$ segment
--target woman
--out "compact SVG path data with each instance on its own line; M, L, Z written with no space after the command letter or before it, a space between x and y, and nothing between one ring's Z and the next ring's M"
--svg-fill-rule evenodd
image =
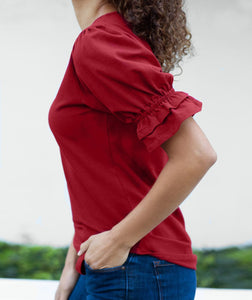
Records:
M192 253L191 241L185 229L184 219L179 206L190 193L217 159L216 154L205 135L192 117L202 109L202 103L186 93L175 91L172 85L173 77L169 72L188 52L191 36L187 28L181 0L145 1L113 0L109 1L93 0L73 0L76 16L82 30L74 44L64 78L49 113L49 124L59 146L70 197L75 233L67 255L55 299L60 300L73 299L194 299L196 284L196 267L197 257Z

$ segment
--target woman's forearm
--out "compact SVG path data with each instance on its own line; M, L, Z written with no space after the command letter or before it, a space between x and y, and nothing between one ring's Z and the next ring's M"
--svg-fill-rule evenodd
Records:
M75 268L75 267L78 257L77 253L73 245L73 239L70 245L66 256L65 263L65 267Z
M174 211L192 191L202 178L210 167L214 164L217 158L210 144L194 120L188 120L181 128L181 130L167 148L167 151L171 154L167 163L160 173L157 179L147 194L135 208L120 222L111 229L112 238L116 241L130 247L134 246L137 242L158 225Z
M173 212L191 192L207 171L212 164L203 164L200 160L197 162L192 162L186 165L183 161L168 161L164 168L162 170L153 186L139 204L120 222L113 227L112 231L116 241L121 241L125 244L131 247L159 224Z
M75 266L76 261L78 257L75 249L73 245L73 241L72 241L69 248L66 256L64 268L63 268L58 286L55 295L55 300L67 300L77 281L79 277L79 273L76 271Z

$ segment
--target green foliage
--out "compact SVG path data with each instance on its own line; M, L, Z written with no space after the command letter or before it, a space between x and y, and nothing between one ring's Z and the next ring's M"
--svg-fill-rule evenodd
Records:
M193 250L198 257L197 276L198 287L225 288L231 288L252 289L252 246L243 248L233 247L217 250L215 249L211 250L207 249L203 250ZM17 245L0 242L0 277L5 278L22 278L59 280L64 263L68 248L56 248L45 246L39 246Z
M58 280L61 273L68 248L54 248L46 246L38 246L16 245L11 245L0 241L0 277L5 278L24 278L41 279L45 279Z
M252 289L252 246L243 248L233 247L227 248L220 250L213 250L193 251L198 257L197 276L198 286L201 287L224 288L243 289Z

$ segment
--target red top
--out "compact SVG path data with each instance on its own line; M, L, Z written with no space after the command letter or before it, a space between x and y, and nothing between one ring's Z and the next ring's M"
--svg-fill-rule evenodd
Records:
M61 157L70 197L75 232L74 239L74 246L77 252L81 243L93 235L110 229L124 218L146 195L168 160L168 156L160 145L176 133L182 122L202 109L202 103L184 92L173 90L173 74L162 72L161 66L147 42L135 35L120 14L114 11L101 16L79 34L74 43L64 78L49 112L49 124L59 146ZM197 256L192 253L191 241L186 231L183 216L179 208L137 243L129 252L152 255L186 267L196 269ZM76 269L81 274L85 272L81 267L84 255L77 260Z

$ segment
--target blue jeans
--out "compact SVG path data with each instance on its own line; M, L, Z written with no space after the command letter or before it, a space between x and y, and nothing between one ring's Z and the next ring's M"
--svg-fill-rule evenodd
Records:
M86 275L80 275L78 280L68 300L106 300L110 299L119 300L174 300L193 300L196 292L196 271L155 257L150 255L141 255L129 252L129 256L123 265L111 268L98 269L94 270L84 261L86 271Z

